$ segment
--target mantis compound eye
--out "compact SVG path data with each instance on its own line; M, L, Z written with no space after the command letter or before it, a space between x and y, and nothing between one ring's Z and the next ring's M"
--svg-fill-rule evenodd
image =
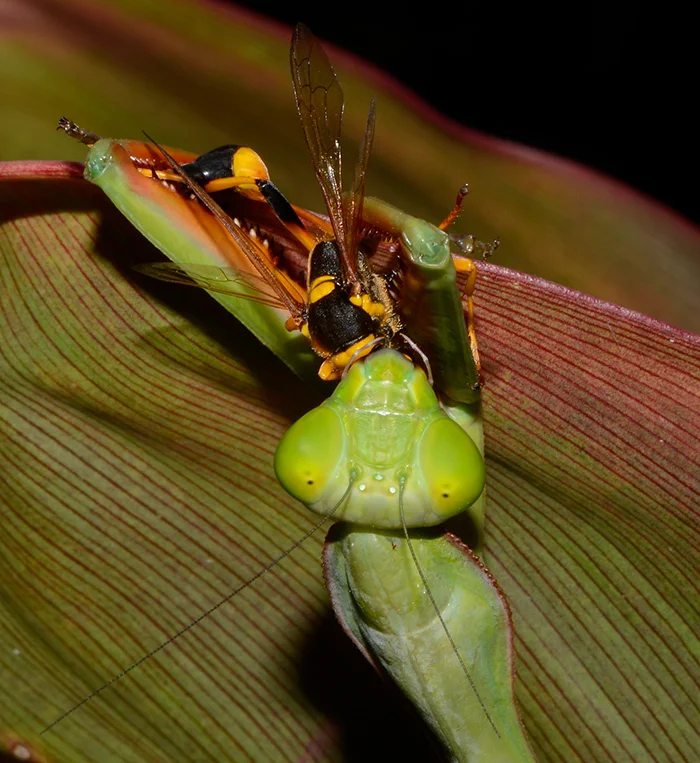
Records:
M464 510L478 498L483 490L485 479L485 467L483 458L477 446L461 427L446 416L435 421L428 426L418 446L418 464L429 499L435 512L446 519Z
M274 466L277 478L284 488L295 498L305 504L312 504L321 499L329 486L345 453L345 433L338 415L327 407L321 406L312 410L292 425L279 444L275 455Z

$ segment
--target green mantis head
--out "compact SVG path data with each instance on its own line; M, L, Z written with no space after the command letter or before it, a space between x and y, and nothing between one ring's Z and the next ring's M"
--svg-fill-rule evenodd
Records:
M329 399L296 422L282 439L275 455L275 468L278 479L289 493L319 514L332 514L335 519L376 527L400 528L402 507L407 527L428 526L438 524L463 511L479 497L483 489L485 472L483 458L471 438L442 409L422 370L396 351L385 349L354 365Z

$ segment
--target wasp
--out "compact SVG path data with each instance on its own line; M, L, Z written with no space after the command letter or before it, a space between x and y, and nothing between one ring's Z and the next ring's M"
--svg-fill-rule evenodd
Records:
M131 141L130 159L140 173L200 202L243 255L251 268L154 263L138 266L139 270L155 278L197 286L212 291L251 299L287 311L286 329L300 331L323 361L317 374L324 380L338 380L348 366L378 348L394 346L415 359L420 359L430 376L430 362L418 345L440 338L426 335L421 324L410 329L421 337L418 344L407 336L402 315L403 275L401 266L388 267L382 275L369 265L372 247L396 253L405 225L395 217L408 217L385 204L370 198L369 222L364 218L367 169L374 136L376 103L371 103L351 193L343 193L341 135L344 93L324 49L306 26L299 24L294 31L290 55L293 86L298 113L328 214L328 222L293 206L272 181L264 161L251 147L234 145L221 146L199 156L162 147L153 141L156 151L143 152L149 145ZM458 271L466 274L468 342L475 364L479 367L471 297L474 287L475 269L470 255L477 250L487 257L497 244L486 246L472 239L460 243L466 254L453 256ZM264 201L280 225L264 228L260 206L245 217L236 213L229 215L212 195L235 190L239 207L242 200ZM423 232L445 231L457 217L468 188L462 188L452 210L437 228L411 218ZM63 117L58 128L91 147L100 138ZM273 242L288 234L294 246L286 246L285 253L295 252L298 258L281 260L272 253ZM430 246L444 246L443 240L431 241ZM480 376L471 386L480 386Z
M296 26L290 56L295 99L303 130L329 217L329 223L294 207L274 184L262 158L250 147L233 145L219 147L197 157L158 146L156 152L144 153L142 144L135 142L129 156L139 172L201 202L254 268L251 274L236 268L168 263L150 263L137 268L155 278L198 286L208 290L243 297L284 309L288 314L287 329L300 331L323 361L318 372L323 380L338 380L349 365L381 347L394 346L429 366L428 359L402 329L398 268L390 268L387 275L380 275L372 267L361 245L365 240L368 250L378 242L390 250L398 238L380 225L368 225L363 219L367 171L374 136L375 104L371 102L351 193L343 193L340 139L343 109L343 92L324 49L306 26ZM248 219L228 214L212 196L231 189L247 200L264 201L305 258L303 274L297 260L296 277L288 277L289 263L273 256L270 243L281 234L278 226L267 233L256 223L259 207ZM61 119L58 128L91 147L100 137L83 130L70 120ZM444 229L456 218L464 192L439 228ZM463 256L460 270L473 272L472 260Z

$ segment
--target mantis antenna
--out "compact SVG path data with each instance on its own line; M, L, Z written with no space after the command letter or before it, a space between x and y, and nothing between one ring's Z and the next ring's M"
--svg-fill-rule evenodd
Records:
M41 731L40 736L45 734L83 706L130 673L159 652L197 626L204 620L272 569L319 530L326 521L344 502L348 496L357 477L356 473L351 472L348 485L344 493L328 516L324 517L299 539L265 566L252 577L201 614L187 625L132 664L126 669L114 676L51 723Z
M489 713L472 677L446 624L431 590L425 575L418 561L405 521L403 503L403 494L406 482L406 475L401 475L399 479L399 508L402 527L403 531L411 557L420 577L428 597L453 651L457 658L461 667L480 706L496 736L500 739L501 735Z

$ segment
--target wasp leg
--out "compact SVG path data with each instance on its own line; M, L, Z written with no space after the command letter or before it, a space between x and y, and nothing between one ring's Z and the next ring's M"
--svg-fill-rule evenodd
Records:
M455 203L452 209L443 221L437 226L441 230L445 230L452 225L459 215L461 211L462 203L468 194L469 190L468 184L464 184L460 189L457 195Z
M309 233L289 201L271 181L262 179L255 182L259 191L279 220L287 229L308 251L312 251L318 241Z
M473 295L475 290L477 273L475 264L473 260L465 256L452 254L453 263L457 272L463 274L466 278L465 286L462 291L463 296L467 301L467 330L470 350L478 373L480 384L482 383L481 365L480 360L474 320L474 312Z
M400 243L398 252L403 275L398 292L398 306L405 333L411 337L429 357L437 388L454 401L469 403L479 399L480 379L473 351L473 341L467 331L461 294L458 288L448 234L432 224L409 215L384 202L371 198L365 200L363 219L368 225Z

